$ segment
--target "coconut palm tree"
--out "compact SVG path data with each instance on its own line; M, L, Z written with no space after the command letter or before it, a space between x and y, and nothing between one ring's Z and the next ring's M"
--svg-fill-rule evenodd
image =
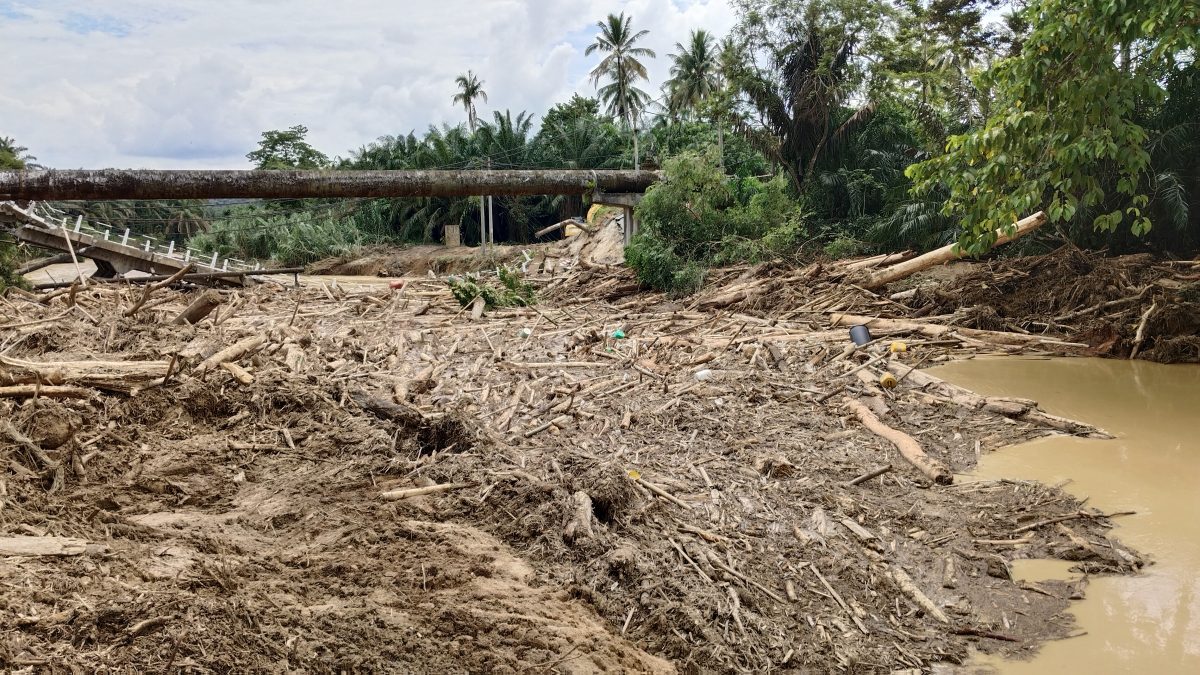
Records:
M475 100L479 99L486 103L488 99L487 93L483 89L484 82L478 79L472 71L468 70L466 74L459 75L455 81L460 91L452 97L452 102L456 104L461 103L468 114L469 126L472 132L476 130L477 118Z
M598 94L605 103L609 113L617 116L633 128L635 169L638 162L636 117L637 113L649 100L649 96L634 85L639 80L648 80L647 70L639 58L653 58L657 55L651 49L635 46L636 42L648 34L647 29L634 33L631 25L632 17L627 17L623 12L618 15L609 14L605 21L597 22L599 33L593 43L586 48L585 56L598 51L606 55L590 74L593 82L598 88ZM601 79L606 77L610 80L607 85L599 86Z
M699 29L692 32L687 46L677 42L675 46L677 53L669 55L673 62L670 71L671 77L667 82L669 106L672 112L683 113L695 113L701 104L715 91L719 88L718 63L718 54L713 36L707 30Z

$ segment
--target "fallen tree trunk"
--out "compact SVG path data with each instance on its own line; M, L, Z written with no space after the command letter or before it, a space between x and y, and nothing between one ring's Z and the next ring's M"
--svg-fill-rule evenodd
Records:
M948 485L953 483L953 475L947 466L927 455L914 438L903 432L889 427L881 421L862 403L848 397L844 399L846 406L853 412L867 429L892 443L906 460L934 482L941 485Z
M928 390L932 389L952 403L973 410L984 410L1036 425L1054 429L1073 435L1101 439L1114 438L1102 429L1077 421L1047 413L1039 409L1035 400L1004 397L986 397L938 378L928 373L897 362L892 362L887 366L899 379Z
M177 325L188 324L195 324L204 319L214 309L221 304L222 300L220 293L214 290L207 290L199 296L182 312L172 322Z
M868 289L876 289L909 276L925 269L946 263L964 257L964 252L960 250L956 244L951 244L911 259L867 275L860 285ZM999 246L1021 237L1037 229L1047 222L1046 214L1040 211L1017 222L1015 231L1008 235L1003 228L996 231L997 238L994 246Z
M951 333L988 343L1013 346L1024 346L1030 343L1041 343L1054 345L1085 348L1089 345L1058 340L1037 335L976 329L903 319L892 319L841 313L832 313L830 317L831 325L838 326L863 325L871 329L887 331L907 331L916 332L932 337L944 336Z
M82 361L36 362L0 356L0 382L4 383L33 385L39 383L46 385L60 385L68 383L77 383L121 391L126 391L140 384L165 377L170 364L165 361ZM48 389L57 394L47 393L48 387L43 386L40 396L69 398L91 396L90 390L82 389L76 391L72 388Z

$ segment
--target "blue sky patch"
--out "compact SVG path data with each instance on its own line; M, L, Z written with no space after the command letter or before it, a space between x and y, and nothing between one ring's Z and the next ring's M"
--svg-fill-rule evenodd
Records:
M93 33L99 33L111 35L117 37L127 37L131 31L129 25L114 17L106 15L94 15L72 12L63 19L62 24L69 31L82 35Z

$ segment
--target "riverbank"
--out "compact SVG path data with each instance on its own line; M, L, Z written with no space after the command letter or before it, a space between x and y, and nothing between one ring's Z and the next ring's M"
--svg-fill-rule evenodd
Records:
M12 586L0 619L7 632L0 655L9 664L61 663L86 668L346 669L631 670L898 669L964 661L970 649L1011 654L1075 630L1063 613L1076 589L1068 583L1021 584L1009 574L1013 557L1092 557L1097 571L1130 572L1142 564L1137 554L1106 538L1109 520L1062 490L1028 481L963 481L918 468L862 422L870 418L910 437L934 464L961 475L989 450L1051 433L1102 433L1040 412L1027 400L972 398L907 369L987 353L1061 354L1083 350L1057 338L921 323L876 326L876 345L847 350L846 315L899 313L897 301L850 286L853 263L796 270L742 267L717 273L703 295L684 301L639 292L624 271L590 264L563 268L549 255L527 269L541 301L536 307L474 311L458 306L442 280L409 277L403 290L315 282L298 290L270 284L226 293L221 308L194 327L169 323L196 295L163 289L129 317L140 288L90 288L40 303L16 294L3 301L6 385L30 392L0 401L8 420L0 444L9 457L0 527L9 547L58 544L67 555L3 557L0 573ZM1061 522L1089 541L1107 541L1111 555L1082 548L1053 525ZM908 347L886 364L881 350L896 339ZM886 367L900 380L895 389L879 386Z

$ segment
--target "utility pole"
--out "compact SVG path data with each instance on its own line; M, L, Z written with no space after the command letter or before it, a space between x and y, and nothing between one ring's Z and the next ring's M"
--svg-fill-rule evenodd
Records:
M488 234L489 244L494 248L494 221L493 198L492 196L488 196Z
M481 252L486 255L486 243L487 245L485 220L486 216L485 201L485 197L480 195L480 210L479 214L480 222L480 242Z

